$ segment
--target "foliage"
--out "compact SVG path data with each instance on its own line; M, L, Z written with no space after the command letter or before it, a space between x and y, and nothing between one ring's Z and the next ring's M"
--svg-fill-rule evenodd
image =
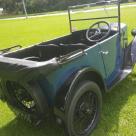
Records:
M59 10L63 10L67 9L68 6L71 5L79 4L88 3L99 1L100 0L24 0L25 2L28 13L37 13L49 11ZM24 12L23 7L22 0L0 0L0 7L3 8L4 8L5 13L12 14L22 14ZM123 0L120 2L126 2L129 0Z
M13 12L11 13L20 13L18 12L22 10L21 9L22 3L18 0L0 0L0 7L4 9L5 12L9 13Z
M68 4L69 5L78 4L94 2L96 0L83 0L85 1L81 0L25 0L26 6L28 13L36 13L49 11L58 10L62 10L67 9ZM18 14L23 13L23 7L22 0L0 0L0 7L4 8L5 13L12 14L10 13L14 14Z

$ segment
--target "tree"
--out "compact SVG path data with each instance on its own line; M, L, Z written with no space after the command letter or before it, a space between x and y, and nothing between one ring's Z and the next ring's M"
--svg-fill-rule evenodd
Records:
M27 0L26 3L28 12L30 13L41 12L45 11L47 7L48 1L49 0Z
M1 6L4 10L4 12L8 13L12 14L10 13L15 13L15 14L19 13L20 10L22 5L20 0L0 0L0 4Z
M34 13L50 11L59 10L63 10L67 9L68 6L77 4L81 4L86 3L94 2L97 0L25 0L28 13ZM6 13L11 14L22 14L24 11L22 3L22 0L0 0L0 7L2 7Z

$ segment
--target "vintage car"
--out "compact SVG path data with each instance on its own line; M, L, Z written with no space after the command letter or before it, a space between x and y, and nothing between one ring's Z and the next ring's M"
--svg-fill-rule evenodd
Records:
M71 6L68 9L70 28L71 34L52 40L21 49L16 49L22 46L16 46L1 50L0 61L0 70L1 92L0 90L1 99L7 103L11 109L18 115L20 115L26 119L31 121L37 124L44 119L54 117L59 124L63 124L65 126L66 134L70 136L86 136L90 135L97 124L99 120L102 106L102 94L109 91L129 74L130 74L136 60L136 38L128 45L127 30L127 25L120 21L120 1L105 1L90 4ZM81 25L84 22L89 22L90 28L77 30L73 26L73 22ZM110 11L115 14L112 10L116 10L117 15L110 15L106 12ZM136 30L133 30L131 35L136 36ZM94 14L91 18L87 16L92 14ZM101 13L103 10L107 16ZM84 14L88 14L83 17L81 16ZM88 7L86 11L84 7ZM115 24L113 20L116 20ZM73 15L75 19L72 18ZM18 50L13 51L14 49Z

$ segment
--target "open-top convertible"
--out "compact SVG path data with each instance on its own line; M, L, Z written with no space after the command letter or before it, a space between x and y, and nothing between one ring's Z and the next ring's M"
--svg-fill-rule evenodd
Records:
M117 1L104 1L90 4L70 6L68 10L69 19L71 34L63 37L22 49L11 51L14 49L22 47L20 46L16 46L1 50L0 61L1 94L1 99L6 102L15 113L23 115L29 120L39 122L39 120L43 120L47 117L53 116L56 117L58 123L63 123L69 136L88 136L96 126L100 117L100 114L102 106L102 93L107 92L120 81L124 79L127 75L131 73L134 64L136 60L136 38L128 45L127 32L127 25L120 22L120 3ZM72 26L76 22L81 26L83 22L88 22L83 25L92 24L86 29L78 30ZM136 33L134 29L131 34L135 37ZM103 10L106 14L106 15L102 13ZM87 17L92 14L92 17ZM107 13L111 11L111 14ZM74 19L71 17L74 16Z

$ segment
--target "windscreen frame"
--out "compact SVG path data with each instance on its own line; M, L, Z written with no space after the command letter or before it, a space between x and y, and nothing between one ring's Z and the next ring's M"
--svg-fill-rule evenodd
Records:
M113 18L118 20L118 26L119 30L118 28L119 34L120 34L121 25L120 27L121 20L120 15L121 17L120 10L120 0L114 0L110 1L104 1L93 3L78 5L70 6L68 7L68 11L69 23L70 33L73 33L72 27L73 29L72 22L81 21L96 20L100 20L105 19L103 20L107 19L106 20ZM94 7L96 6L111 5L114 4L117 6L117 12L118 12L116 16L107 16L92 18L75 19L72 19L71 16L71 11L72 9L81 8L87 6Z

